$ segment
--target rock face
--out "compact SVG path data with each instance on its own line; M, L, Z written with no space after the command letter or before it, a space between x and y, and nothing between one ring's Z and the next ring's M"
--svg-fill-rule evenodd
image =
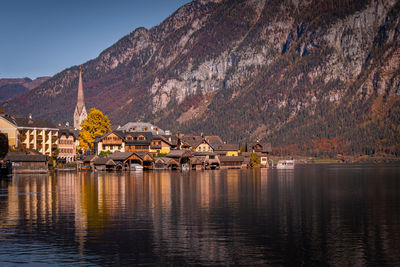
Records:
M86 102L86 106L100 108L116 125L131 120L149 120L167 129L218 135L229 141L240 141L252 139L269 140L276 144L287 145L296 144L297 148L311 151L321 145L320 140L327 139L336 152L400 153L400 90L399 61L400 53L399 24L400 4L397 0L383 0L299 1L295 0L275 1L258 0L238 1L204 1L192 1L179 9L159 25L150 29L138 28L101 53L97 58L82 65ZM4 110L21 115L33 113L35 117L56 122L71 121L75 105L79 68L74 66L56 75L38 87L1 106Z

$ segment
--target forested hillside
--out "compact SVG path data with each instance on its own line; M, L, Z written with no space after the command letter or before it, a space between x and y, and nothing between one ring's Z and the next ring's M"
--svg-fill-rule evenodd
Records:
M294 0L202 1L198 0L183 6L159 25L150 29L138 28L104 51L96 58L82 65L86 106L100 108L116 125L134 120L149 120L166 129L188 133L218 134L226 141L264 140L273 142L273 146L310 154L362 153L367 154L386 153L400 155L400 49L399 0L354 0L300 1ZM35 89L1 106L4 110L21 115L33 113L35 117L59 122L72 121L73 111L76 103L78 67L74 66L56 75Z

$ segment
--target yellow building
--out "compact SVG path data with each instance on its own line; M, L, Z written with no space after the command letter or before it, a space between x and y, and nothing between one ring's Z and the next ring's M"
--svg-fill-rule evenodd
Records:
M19 137L18 127L12 122L12 118L8 115L4 114L1 114L0 117L0 132L6 134L8 138L9 147L18 147L18 135Z
M239 156L240 150L239 144L216 144L218 145L214 145L214 152L216 152L221 153L219 154L225 153L225 156Z
M214 150L212 146L207 140L203 139L200 143L196 145L194 150L196 151L194 152L213 152Z
M55 127L52 123L45 121L39 121L33 120L31 116L28 118L16 118L8 115L0 116L0 131L8 134L9 141L9 145L16 147L22 146L28 149L34 149L40 152L41 154L51 156L53 155L53 150L57 149L58 139L58 133L59 129Z
M153 135L153 140L151 141L150 148L152 153L161 154L168 154L170 151L172 146L172 140L170 136L169 138L159 135L155 135L154 137Z

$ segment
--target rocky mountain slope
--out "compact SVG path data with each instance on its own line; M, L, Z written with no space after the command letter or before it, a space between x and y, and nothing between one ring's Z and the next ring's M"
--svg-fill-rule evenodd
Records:
M38 86L45 81L51 78L49 77L39 77L34 80L33 80L29 78L4 78L0 79L0 101L3 101L8 100L23 94L25 92Z
M375 153L382 152L398 154L400 150L400 78L399 74L400 54L399 24L400 2L395 0L335 0L317 1L281 0L215 1L198 0L183 6L159 25L150 29L138 28L101 53L97 58L82 65L86 103L88 107L96 107L108 114L114 124L135 120L150 120L167 129L218 135L229 141L270 140L275 145L285 146L291 149L319 153ZM75 66L63 71L33 90L1 106L9 112L24 115L32 112L35 117L59 122L72 120L76 99L79 68Z

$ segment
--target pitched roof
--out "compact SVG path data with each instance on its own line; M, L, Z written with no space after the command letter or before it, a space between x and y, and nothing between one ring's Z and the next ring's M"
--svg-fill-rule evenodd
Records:
M174 135L163 135L161 136L165 138L164 139L168 140L169 144L173 146L177 146L178 144L178 137Z
M118 128L117 130L131 132L150 132L154 134L161 134L161 135L165 134L164 130L160 129L160 128L149 123L141 122L129 122L124 125Z
M113 160L109 158L105 158L105 157L103 158L99 157L101 158L97 158L94 162L93 164L96 165L116 165L116 164Z
M153 158L152 154L150 152L142 151L137 151L139 152L134 152L134 154L135 154L141 158L141 159L145 159L144 158L147 154L151 156L151 158Z
M213 147L214 150L219 151L238 151L240 148L239 144L214 144Z
M220 162L242 162L244 161L244 157L238 156L220 156L219 158Z
M272 148L271 143L252 142L247 144L247 152L251 152L253 151L253 147L257 145L261 146L261 151L257 151L259 152L266 153L272 152Z
M206 142L213 144L213 145L218 144L223 144L223 143L222 139L218 136L205 136L205 138L204 139L208 141Z
M131 132L119 131L114 131L117 132L121 137L122 135L124 139L127 144L129 144L136 145L134 144L143 145L149 145L150 143L153 139L153 134L150 132ZM139 139L128 140L125 138L129 135L130 135L134 138L136 138L141 135L145 137L145 140L137 140Z
M191 152L186 150L170 150L170 151L166 156L170 158L181 158L183 156L190 156L191 154Z
M57 129L57 127L53 124L52 123L47 121L35 120L27 118L21 118L15 117L8 115L2 115L3 118L7 120L11 123L15 125L19 128L27 128L25 127L34 128L46 128Z
M63 135L66 135L67 139L69 136L73 136L76 139L80 138L79 137L79 131L72 129L74 128L68 127L61 127L63 128L59 128L58 136L59 138Z
M112 154L111 154L107 156L115 161L121 161L125 160L131 156L132 154L133 156L133 152L123 152L117 151Z
M19 153L15 153L9 152L4 159L5 161L18 162L45 162L48 160L48 156L44 155L32 155L26 154L23 152Z
M204 139L200 136L186 135L181 137L181 141L189 145L190 146L196 146Z

